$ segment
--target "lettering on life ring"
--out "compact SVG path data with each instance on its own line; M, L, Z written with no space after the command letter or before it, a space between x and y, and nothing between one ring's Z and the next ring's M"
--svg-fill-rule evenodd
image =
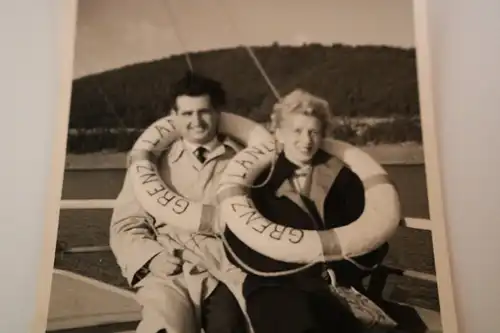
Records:
M144 209L154 217L177 227L194 232L199 231L203 232L214 231L215 207L192 201L180 195L168 187L161 178L157 166L157 160L180 135L176 127L172 116L168 116L158 120L145 130L135 143L129 155L128 168L136 197ZM229 136L240 142L244 145L257 143L271 138L271 134L261 125L243 117L233 114L221 112L219 130L221 134Z
M306 264L321 261L336 261L365 254L374 250L387 241L397 229L401 218L399 196L394 186L390 181L385 170L370 156L362 150L347 143L326 138L321 149L337 157L354 171L361 179L365 188L365 208L363 213L357 220L346 226L319 231L295 229L277 224L268 220L258 212L249 196L249 188L260 173L272 163L277 148L273 140L245 148L232 159L221 178L218 194L220 209L220 217L225 225L244 243L255 251L279 261Z

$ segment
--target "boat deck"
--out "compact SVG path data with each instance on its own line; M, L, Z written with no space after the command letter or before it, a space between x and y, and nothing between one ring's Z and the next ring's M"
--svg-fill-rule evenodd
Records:
M140 319L140 306L136 302L132 292L89 278L70 272L59 270L54 270L47 328L46 332L69 333L133 333ZM407 326L412 328L408 331L417 332L442 332L439 313L425 309L412 307L404 305L390 304L387 310L398 322L404 321Z

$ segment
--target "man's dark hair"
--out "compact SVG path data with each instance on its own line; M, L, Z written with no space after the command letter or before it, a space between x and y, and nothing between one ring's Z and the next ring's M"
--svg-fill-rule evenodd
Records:
M223 88L221 83L215 80L193 72L188 71L183 77L171 86L169 97L171 103L172 109L177 110L176 98L183 95L188 96L198 96L207 95L209 96L212 107L217 109L226 105L226 93Z

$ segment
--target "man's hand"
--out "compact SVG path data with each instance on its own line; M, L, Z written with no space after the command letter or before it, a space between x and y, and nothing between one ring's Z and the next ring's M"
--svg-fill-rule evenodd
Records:
M163 278L167 276L175 275L181 272L182 268L182 260L171 254L165 251L163 251L154 257L150 262L148 266L149 269L152 274L158 277Z

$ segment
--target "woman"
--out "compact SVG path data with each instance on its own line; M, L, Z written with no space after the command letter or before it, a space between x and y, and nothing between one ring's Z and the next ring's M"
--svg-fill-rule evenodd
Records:
M320 149L323 138L330 133L332 121L328 103L300 89L292 92L274 106L272 118L276 139L282 148L277 158L273 173L265 185L252 191L252 198L257 209L268 219L279 224L285 224L294 228L316 230L344 226L356 220L363 213L365 201L363 184L356 174L335 157ZM333 276L339 285L360 287L362 278L370 273L368 268L380 263L387 252L386 245L369 254L356 258L351 262L346 261L318 264L294 274L277 277L264 277L249 273L243 288L249 316L256 333L279 332L296 333L357 332L361 330L360 322L332 295L329 289ZM225 235L229 245L239 259L254 269L263 272L283 271L297 268L301 265L277 261L251 250L227 228ZM269 170L265 170L255 184L261 184L268 176ZM228 251L227 255L233 263L246 271L245 267L241 267Z

